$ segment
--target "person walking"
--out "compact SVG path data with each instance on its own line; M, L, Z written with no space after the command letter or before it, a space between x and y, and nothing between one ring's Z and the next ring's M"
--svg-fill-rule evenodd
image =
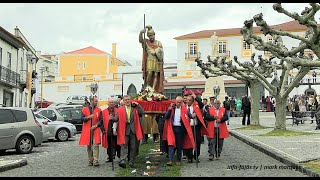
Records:
M135 167L133 162L138 154L139 145L139 141L143 138L143 132L141 122L141 118L144 114L144 110L141 105L136 102L130 102L130 96L126 94L123 98L124 106L122 106L117 109L117 113L115 117L118 121L117 136L117 144L121 146L120 159L119 166L126 169L127 159L128 158L128 164L131 168ZM129 159L128 157L129 153Z
M108 98L107 102L108 106L108 108L107 108L102 111L103 117L103 121L106 131L107 132L102 135L102 147L107 148L108 159L107 162L112 162L114 158L116 153L117 153L117 157L120 158L120 152L121 148L118 144L117 146L117 136L116 132L117 128L117 119L115 118L117 111L117 107L116 109L114 101L112 98Z
M208 127L207 127L209 142L209 160L213 161L214 157L219 160L221 155L224 141L224 138L228 138L229 136L228 127L227 129L226 121L228 120L228 116L226 112L225 108L221 107L221 104L219 100L215 100L214 102L214 106L206 110L204 116L205 118L208 122Z
M82 109L81 119L83 123L82 127L82 131L80 136L79 145L82 146L87 146L88 160L88 165L90 166L95 165L93 166L98 166L99 164L98 160L99 158L99 146L101 143L101 131L105 134L105 130L103 124L103 118L101 109L98 106L97 108L98 100L97 96L94 96L90 97L90 106L87 106Z
M166 121L165 122L163 132L163 140L166 140L168 144L168 157L169 161L167 162L167 166L172 166L174 153L176 149L177 154L177 158L176 165L181 165L182 151L183 148L187 149L188 148L194 148L195 146L194 140L191 127L190 124L187 114L187 109L185 105L183 105L183 98L180 96L178 96L175 103L171 104L166 113L165 116Z
M204 106L200 98L199 98L195 96L197 95L193 94L189 96L188 95L187 101L188 117L190 120L190 124L192 131L193 135L195 138L196 149L194 152L192 147L186 150L187 155L188 159L188 162L191 163L193 162L193 159L199 162L200 162L198 158L200 154L201 140L201 134L204 135L208 135L208 134L205 123L203 119L203 115L201 110Z

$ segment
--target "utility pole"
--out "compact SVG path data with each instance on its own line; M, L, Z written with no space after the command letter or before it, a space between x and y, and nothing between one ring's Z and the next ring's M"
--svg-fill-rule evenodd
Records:
M43 105L43 74L45 70L45 68L43 65L40 69L41 73L41 109Z
M27 61L28 61L30 66L29 67L29 78L28 82L29 80L28 84L29 82L28 91L28 98L29 102L28 107L31 108L32 102L32 81L33 65L33 60L34 62L33 54L29 52L28 51L26 55L27 57Z

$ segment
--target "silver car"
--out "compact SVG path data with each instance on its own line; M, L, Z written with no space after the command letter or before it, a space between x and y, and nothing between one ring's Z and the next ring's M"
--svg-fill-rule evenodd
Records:
M77 133L76 127L72 124L67 122L59 121L53 121L49 119L38 113L35 113L35 116L42 120L44 124L48 125L48 130L49 132L48 139L56 139L59 141L67 141L69 137L70 138L74 137Z
M83 105L85 104L85 100L86 96L74 95L73 96L69 96L66 101L67 104L79 104Z
M26 154L31 152L34 146L38 146L43 142L43 138L42 127L38 121L37 121L31 108L13 107L0 107L0 153L4 153L8 149L15 149L19 153Z
M79 132L82 130L81 111L83 107L82 105L66 105L68 106L64 106L52 108L47 108L39 109L36 113L40 114L45 117L53 121L63 121L71 123L75 125L77 129L78 133Z

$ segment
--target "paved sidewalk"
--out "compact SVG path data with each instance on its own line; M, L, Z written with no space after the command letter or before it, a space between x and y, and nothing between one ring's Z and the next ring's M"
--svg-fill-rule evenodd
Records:
M256 136L259 134L264 134L268 132L272 131L275 123L275 118L273 113L269 112L260 112L260 124L263 126L270 127L270 128L258 130L240 130L236 128L243 127L241 123L243 117L231 117L230 121L229 130L230 134L236 138L267 154L268 155L291 167L295 167L300 171L307 174L309 176L315 176L319 178L320 174L309 170L304 168L304 167L301 163L320 159L320 130L315 130L316 126L315 120L312 125L311 122L307 120L304 124L294 125L292 127L292 120L287 120L287 130L297 131L317 133L317 134L297 136L285 137L280 136L276 137Z
M10 160L0 159L0 172L6 171L12 169L27 165L27 160L23 159L15 160Z

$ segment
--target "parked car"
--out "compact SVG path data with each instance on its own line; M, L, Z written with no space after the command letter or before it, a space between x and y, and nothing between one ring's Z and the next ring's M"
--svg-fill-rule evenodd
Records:
M69 105L65 103L52 103L54 104L50 104L47 108L51 108L63 106Z
M39 122L42 127L43 138L43 142L48 141L48 140L50 136L49 127L48 122L46 118L44 118L38 114L36 113L34 113L35 116L37 121Z
M40 102L42 101L37 101L35 102L35 106L39 108L45 108L52 104L54 104L54 102L52 101L43 100L45 101Z
M43 138L42 127L38 121L37 121L31 108L13 107L0 107L0 153L4 153L7 149L15 149L19 153L26 154L31 152L34 146L38 146L43 142Z
M74 95L73 96L69 96L66 101L67 104L79 104L83 105L85 104L85 100L86 96Z
M66 105L68 106L64 106L52 108L47 108L37 111L37 113L53 121L61 121L68 122L75 125L78 132L81 132L82 130L81 111L83 107L82 105Z
M59 141L67 141L69 137L70 138L74 137L77 133L77 131L75 125L72 124L67 122L59 121L52 121L49 119L41 115L42 114L35 113L36 117L38 117L43 123L48 125L48 130L49 132L48 139L56 139Z

